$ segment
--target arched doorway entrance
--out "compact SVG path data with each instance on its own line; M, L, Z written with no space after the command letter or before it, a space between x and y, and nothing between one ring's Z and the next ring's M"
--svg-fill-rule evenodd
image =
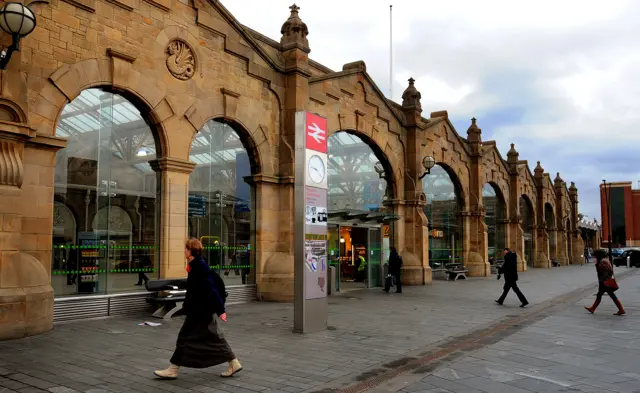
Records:
M549 241L549 257L552 262L556 261L557 257L557 251L556 247L557 243L556 233L555 216L553 208L550 203L545 203L544 209L545 225Z
M205 257L211 268L222 276L226 285L236 285L255 284L255 265L254 244L255 218L251 186L244 179L252 174L252 160L243 140L240 128L215 120L209 120L193 138L189 159L197 165L189 177L188 206L188 236L200 239L204 245Z
M329 215L328 242L329 264L335 269L336 275L335 287L340 291L359 288L383 286L382 260L386 258L391 240L388 232L383 233L383 226L389 223L390 217L383 204L388 188L387 176L391 176L391 172L387 164L384 156L359 136L345 131L333 133L328 139L328 211ZM376 169L376 163L385 169L381 175Z
M483 186L482 195L483 205L486 209L485 218L485 222L487 226L488 240L488 255L490 264L494 265L497 263L502 264L504 261L504 255L503 251L506 246L506 206L503 195L497 187L491 183L487 183Z
M523 195L519 199L520 228L522 229L524 244L524 257L528 267L532 268L535 267L534 242L534 219L533 206L529 198Z
M76 237L53 237L53 253L62 248L68 250L64 266L53 264L57 269L52 269L52 284L57 295L117 293L139 289L145 280L158 274L158 215L156 211L159 192L156 173L152 169L149 162L155 159L158 150L152 130L137 108L123 96L103 89L92 88L85 90L62 110L56 130L56 136L66 138L69 145L57 153L55 173L55 200L67 206L77 216ZM123 231L117 219L126 220L127 230Z
M427 202L424 211L429 223L429 263L432 269L442 269L446 263L455 262L463 262L463 227L461 214L462 206L460 187L455 175L450 175L449 170L437 163L431 170L429 175L423 179L423 190L426 195Z

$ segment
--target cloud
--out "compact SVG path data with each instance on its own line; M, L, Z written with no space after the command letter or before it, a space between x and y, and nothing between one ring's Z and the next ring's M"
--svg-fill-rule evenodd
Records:
M501 152L508 151L510 143L515 143L521 157L534 166L538 159L553 176L559 171L566 182L575 181L580 191L581 211L591 217L600 218L598 184L603 177L611 181L640 180L640 160L636 152L640 136L637 128L640 123L640 45L639 2L631 0L611 0L605 3L589 0L574 0L525 2L505 0L429 2L416 0L393 1L393 98L398 102L410 76L416 79L416 86L421 92L425 115L436 110L447 109L459 133L465 137L470 117L477 117L485 140L495 139ZM389 93L389 1L298 0L301 17L308 26L312 58L336 70L353 60L365 60L370 73L383 92ZM281 37L279 29L288 16L291 0L222 0L231 12L243 23L277 40Z

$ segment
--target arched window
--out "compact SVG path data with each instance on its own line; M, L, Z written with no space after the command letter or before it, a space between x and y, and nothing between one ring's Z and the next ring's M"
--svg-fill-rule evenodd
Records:
M534 242L533 229L534 218L532 205L529 199L524 196L520 196L519 201L519 206L521 223L520 223L524 239L524 256L529 267L534 267L533 242Z
M375 165L384 158L377 156L371 146L358 136L343 131L332 134L328 139L328 190L327 199L329 216L328 241L329 264L337 269L335 288L340 291L365 287L374 287L382 285L382 260L388 253L390 238L382 236L380 221L368 219L371 215L384 210L383 201L388 183L376 172Z
M211 267L222 275L227 285L255 284L252 239L253 217L251 211L251 188L244 178L251 175L251 165L249 155L237 131L231 125L210 119L196 135L191 145L190 160L197 164L189 179L189 191L188 214L189 236L200 239L205 247L205 258Z
M432 268L443 268L446 263L462 261L463 253L463 246L460 192L456 183L445 168L437 164L431 170L430 174L423 179L423 190L426 195L427 203L424 209L425 214L429 222L429 263Z
M556 246L556 229L555 216L553 208L550 203L546 203L544 209L545 224L549 240L549 254L550 259L555 259L557 255Z
M489 261L492 265L503 260L503 251L506 246L506 232L505 227L506 209L506 205L502 195L492 183L486 183L483 187L482 193L483 203L486 210L485 221L487 226L488 240L488 253Z
M155 158L157 149L153 132L137 108L123 96L100 89L87 89L63 109L56 130L56 136L66 138L68 146L57 153L55 173L55 199L64 204L76 214L76 237L54 237L53 250L65 249L63 259L52 268L52 284L56 295L122 292L137 289L148 279L158 274L157 265L158 260L156 199L159 193L156 174L148 163ZM128 223L126 232L116 227L115 218L126 218Z
M328 166L328 198L329 210L349 209L367 211L376 211L380 210L387 185L386 181L380 178L374 167L377 161L381 161L375 154L370 146L357 136L344 132L338 132L331 135L328 140L329 161Z

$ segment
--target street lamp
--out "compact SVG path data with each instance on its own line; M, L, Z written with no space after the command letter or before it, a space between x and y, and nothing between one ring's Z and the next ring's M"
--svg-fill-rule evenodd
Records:
M612 263L613 268L612 251L612 237L611 216L610 193L611 185L609 182L608 186L606 180L603 179L603 186L605 201L607 208L607 213L608 235L608 247L609 257Z
M7 2L0 10L0 27L3 31L12 36L12 44L0 54L0 69L4 70L8 64L14 51L19 51L19 40L31 33L36 28L36 17L32 10L27 6L21 3L11 2Z
M377 161L374 166L374 168L377 173L381 179L385 179L386 178L385 174L385 170L383 165L382 165L380 161Z
M431 156L425 156L422 161L422 164L425 169L425 172L418 178L420 179L424 178L426 175L430 174L430 170L435 166L435 159Z

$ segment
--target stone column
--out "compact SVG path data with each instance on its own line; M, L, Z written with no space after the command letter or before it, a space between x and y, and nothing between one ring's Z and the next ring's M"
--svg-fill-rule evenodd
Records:
M161 278L177 278L186 276L186 261L184 255L185 242L188 236L188 194L189 176L196 166L192 161L172 158L161 158L150 162L153 169L158 173L160 189L160 234L158 266Z
M401 209L402 213L401 217L404 235L404 241L403 248L399 249L404 261L404 266L402 276L402 283L409 285L423 285L432 283L432 270L429 265L428 252L429 248L428 229L428 221L424 213L424 207L426 203L426 198L422 188L422 176L425 170L422 164L422 152L423 142L426 138L425 132L426 126L422 121L421 112L421 93L416 89L413 78L410 77L408 86L403 93L402 108L407 122L406 147L406 158L405 200Z
M554 186L556 198L556 229L557 227L556 236L556 258L560 264L560 265L565 266L569 265L569 255L568 251L569 243L568 239L570 228L566 227L567 212L564 209L564 197L563 188L565 187L565 183L560 176L559 171L554 181Z
M535 256L535 261L534 266L537 268L551 268L550 237L551 236L550 229L546 225L544 203L544 183L545 179L544 170L541 166L540 161L537 161L537 164L534 170L534 177L536 188L536 194L535 209L536 213L535 222L536 220L535 230L536 242L538 251Z
M309 64L308 55L310 51L308 39L308 28L299 16L299 8L295 4L290 7L291 13L281 28L282 36L280 40L285 68L282 110L283 120L280 135L277 185L275 179L260 181L256 193L257 202L267 204L276 203L275 201L267 201L258 192L263 191L277 198L277 245L272 245L276 251L260 257L262 265L258 267L257 285L260 298L265 301L294 301L294 214L295 210L294 193L295 133L295 112L307 110L309 99L309 79L312 75ZM269 217L262 215L256 219L261 220L258 229L262 228Z
M536 238L537 250L535 255L534 266L537 268L548 268L551 266L550 259L549 238L549 234L544 226L539 225L534 229Z
M571 226L570 231L572 251L571 254L571 259L570 263L576 265L582 265L586 263L584 256L585 243L580 233L580 229L578 227L578 222L579 220L578 215L579 211L578 206L578 190L574 182L571 182L569 190L569 196L571 204L570 220Z
M483 277L491 275L491 269L488 259L488 238L487 227L485 219L486 215L486 211L483 205L482 196L483 181L482 180L482 147L481 130L476 124L476 119L473 117L471 126L467 130L469 144L470 148L470 169L469 190L468 194L469 202L469 213L467 217L469 225L469 239L467 256L465 259L465 266L469 271L469 276L481 276Z
M293 204L291 188L291 184L280 184L280 180L276 177L261 175L255 175L248 180L253 185L252 196L256 206L251 210L255 212L255 240L253 241L255 248L256 279L258 298L263 301L286 302L293 302L294 290L293 257L290 251L293 246L288 240L292 238L290 218L285 214L281 214L281 208L283 204L292 208ZM282 200L282 196L291 198L291 200Z
M53 328L53 291L50 282L52 243L53 187L56 151L65 146L65 142L53 137L36 137L35 130L26 125L26 120L11 107L3 104L0 108L0 170L0 340L18 338L45 332Z
M524 232L522 226L524 218L520 216L520 179L518 173L519 154L516 150L513 142L507 154L507 164L509 168L510 179L509 188L509 206L507 206L508 216L508 239L507 246L516 253L518 262L518 271L527 271L527 262L525 258L524 247Z

